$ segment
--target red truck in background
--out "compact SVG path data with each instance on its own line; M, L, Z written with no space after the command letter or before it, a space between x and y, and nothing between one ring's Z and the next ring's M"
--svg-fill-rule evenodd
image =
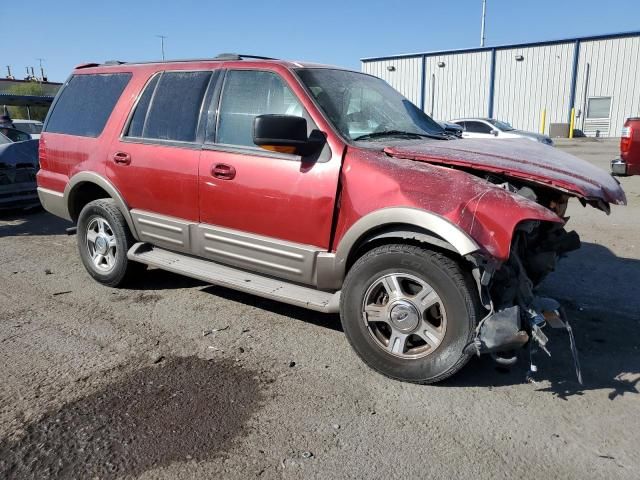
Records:
M620 146L620 158L612 160L611 167L613 175L625 175L627 176L640 174L640 117L627 119L622 130Z

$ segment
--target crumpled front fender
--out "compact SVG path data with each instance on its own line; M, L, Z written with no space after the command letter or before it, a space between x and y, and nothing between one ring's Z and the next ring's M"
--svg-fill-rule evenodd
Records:
M388 157L376 152L352 151L346 158L342 171L340 208L333 246L334 251L341 250L341 241L354 235L348 232L359 220L375 212L387 209L392 212L394 208L410 208L425 211L443 218L449 226L455 228L478 244L480 250L500 261L508 260L514 230L520 222L531 220L561 223L565 221L551 211L534 202L512 193L473 175L459 170L408 160ZM384 214L384 225L407 224L404 218L394 219ZM434 234L442 236L440 232L433 230ZM425 228L425 226L411 223L418 227Z

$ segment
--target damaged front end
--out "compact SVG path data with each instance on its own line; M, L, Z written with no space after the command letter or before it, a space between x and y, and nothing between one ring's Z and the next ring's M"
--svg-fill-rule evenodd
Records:
M512 366L517 360L516 350L528 345L531 353L541 350L550 355L547 345L548 339L542 329L547 326L564 329L568 332L575 363L578 381L582 383L579 365L571 328L560 305L556 300L539 296L536 292L537 287L548 274L554 270L560 257L581 247L577 232L567 232L562 224L526 220L518 225L514 233L509 260L500 264L489 262L476 262L480 288L481 297L489 313L477 326L474 339L465 349L465 353L489 354L502 366ZM530 366L530 374L538 370L532 360Z

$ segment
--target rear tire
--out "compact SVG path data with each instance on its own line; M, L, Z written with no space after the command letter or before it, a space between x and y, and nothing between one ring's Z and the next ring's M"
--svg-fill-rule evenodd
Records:
M357 260L347 275L342 290L340 312L343 329L354 350L369 367L389 377L406 382L425 384L438 382L452 375L462 368L471 357L462 351L473 337L475 327L481 316L481 309L473 279L465 274L458 263L442 254L411 245L392 244L375 248Z
M81 211L78 219L77 232L77 241L81 259L88 273L98 282L111 287L120 286L136 273L144 269L143 265L130 261L127 257L127 252L135 242L122 213L117 207L113 199L99 199L88 203Z

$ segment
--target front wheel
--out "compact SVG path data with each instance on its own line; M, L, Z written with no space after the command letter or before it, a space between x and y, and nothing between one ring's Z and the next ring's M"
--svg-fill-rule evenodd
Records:
M439 253L411 245L395 244L375 248L356 261L346 277L342 292L340 311L343 328L352 347L367 365L385 375L399 380L425 384L440 381L456 373L471 358L462 351L471 339L480 314L479 300L472 281L455 261Z

